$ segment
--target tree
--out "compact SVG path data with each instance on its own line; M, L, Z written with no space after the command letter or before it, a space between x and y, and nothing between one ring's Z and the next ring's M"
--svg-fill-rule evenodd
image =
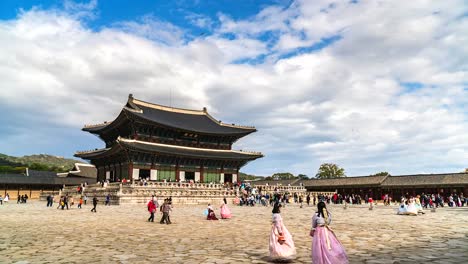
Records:
M306 180L310 178L306 175L304 174L299 174L297 177L302 180Z
M288 172L284 173L276 173L272 175L272 178L276 180L282 180L293 179L295 178L293 174Z
M387 172L381 172L377 173L369 176L392 176Z
M330 163L323 163L325 164L321 164L317 174L316 173L316 178L321 179L338 178L342 177L346 177L344 170L344 169L339 167L338 165Z

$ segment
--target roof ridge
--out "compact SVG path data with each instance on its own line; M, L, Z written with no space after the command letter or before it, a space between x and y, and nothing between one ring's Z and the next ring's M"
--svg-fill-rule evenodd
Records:
M468 173L464 172L456 172L450 173L451 172L447 173L439 173L423 174L425 173L416 174L398 175L393 175L390 177L399 177L416 176L432 176L449 175L459 175L468 174Z
M197 110L189 109L174 107L166 106L158 104L148 102L134 98L132 98L132 102L137 105L145 106L150 108L167 111L171 112L175 112L189 114L198 115L202 115L206 114L205 110Z
M103 126L106 126L111 123L107 122L106 120L105 122L96 124L86 124L85 123L84 128L91 128Z
M234 124L230 124L224 123L220 120L217 120L206 111L206 108L203 109L205 109L205 113L208 118L222 126L232 127L234 128L251 129L255 129L255 127L253 126L238 125Z
M89 150L81 151L77 151L76 154L86 154L96 152L108 150L111 148L101 148L99 149Z

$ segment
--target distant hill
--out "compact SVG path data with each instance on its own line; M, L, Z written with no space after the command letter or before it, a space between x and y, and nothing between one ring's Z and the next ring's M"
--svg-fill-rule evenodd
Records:
M239 172L239 181L252 180L263 179L265 178L261 176L251 175L241 172Z
M71 159L67 159L60 157L45 154L31 155L20 157L9 156L4 154L0 154L0 172L17 172L23 170L27 167L34 170L46 171L65 172L70 170L73 168L74 164L81 161Z

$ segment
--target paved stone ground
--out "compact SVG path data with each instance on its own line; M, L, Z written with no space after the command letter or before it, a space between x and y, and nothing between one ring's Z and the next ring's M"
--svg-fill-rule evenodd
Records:
M22 205L12 204L0 206L0 263L268 263L268 238L270 229L271 207L238 207L230 206L234 216L231 220L205 221L203 213L204 207L198 206L175 207L171 217L173 225L162 225L157 222L151 223L145 222L149 215L144 206L98 206L98 213L90 213L90 204L80 210L75 207L67 211L46 208L44 202L34 202ZM425 215L417 216L400 216L395 214L397 208L379 206L370 212L365 206L356 206L343 210L342 206L329 206L334 218L332 225L333 229L346 248L351 263L468 263L468 207L458 209L450 208L439 209L434 213L427 211ZM295 263L311 263L310 256L311 239L308 235L313 211L312 207L299 208L296 204L282 209L285 224L293 235L298 253Z

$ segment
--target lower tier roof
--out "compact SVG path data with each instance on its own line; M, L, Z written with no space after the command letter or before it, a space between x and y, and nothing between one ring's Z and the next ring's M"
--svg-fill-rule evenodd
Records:
M256 152L250 152L230 150L206 149L171 145L134 140L122 138L118 138L113 146L109 148L101 149L85 152L77 152L74 156L86 159L99 159L116 153L124 149L134 150L140 152L153 153L157 155L176 156L201 159L230 160L237 160L248 161L263 157L262 153Z

